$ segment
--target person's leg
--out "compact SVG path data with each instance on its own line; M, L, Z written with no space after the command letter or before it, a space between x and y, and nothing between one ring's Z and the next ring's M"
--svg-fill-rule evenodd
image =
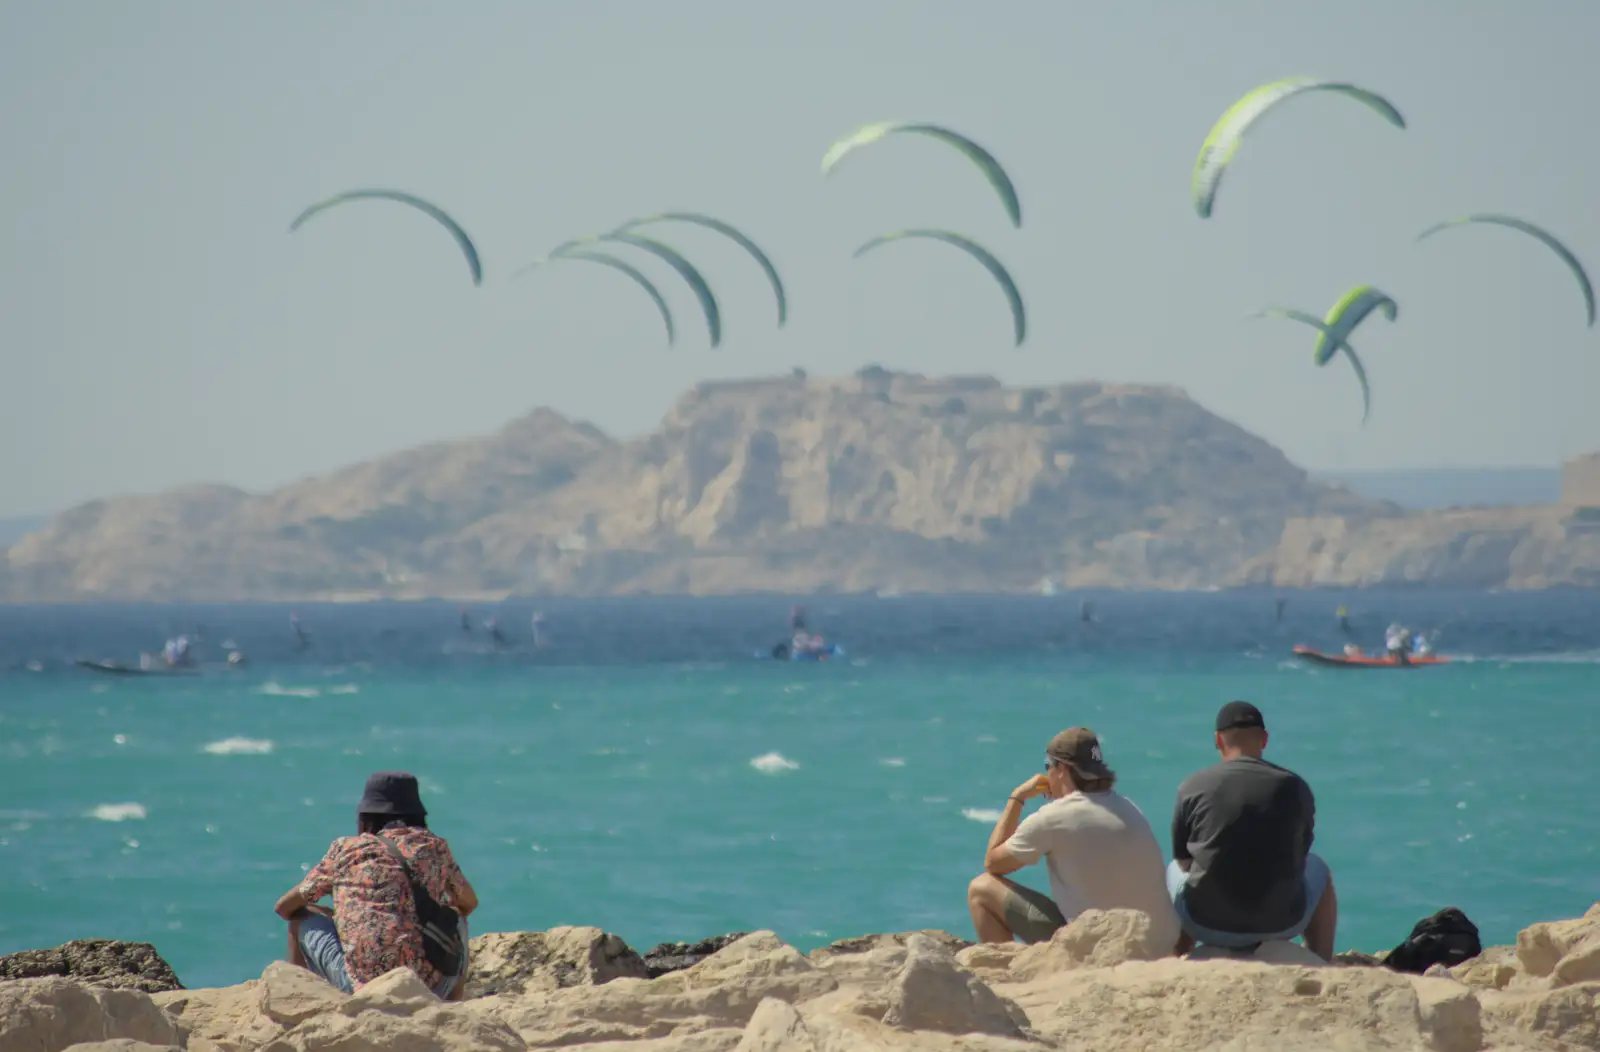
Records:
M288 943L286 955L287 962L297 967L308 968L308 964L299 942L300 932L300 921L308 915L303 911L296 914L289 919L287 924L288 932Z
M969 883L967 900L973 925L979 942L984 943L1008 943L1014 941L1014 934L1004 921L1004 904L1006 889L1000 879L984 872Z
M324 912L312 912L308 910L291 922L296 934L295 948L301 965L345 993L353 993L354 987L346 967L344 953L333 919Z
M471 969L470 937L467 918L462 916L459 922L460 937L463 950L462 962L459 976L455 986L451 991L447 999L453 1001L462 1001L466 999L467 978Z
M470 958L469 933L466 917L460 917L458 924L458 930L463 952L459 969L455 975L445 976L435 988L433 992L442 999L448 1001L461 1001L466 999L465 994L467 976L470 970Z
M1189 931L1190 922L1181 897L1187 881L1187 872L1175 860L1169 863L1166 872L1167 889L1180 923L1180 934L1173 951L1174 955L1181 957L1193 951L1198 942Z
M1331 962L1335 954L1335 943L1337 923L1337 897L1331 878L1313 914L1304 936L1304 943L1307 949L1323 959Z
M304 918L314 915L332 919L333 914L331 909L317 904L311 904L304 907L288 920L288 947L286 955L287 962L302 968L310 968L300 943L300 924Z
M1338 910L1336 892L1329 868L1319 856L1312 854L1307 857L1306 872L1307 896L1310 916L1303 935L1303 941L1306 948L1325 960L1330 961L1334 958Z
M1253 951L1263 942L1279 939L1287 940L1298 934L1298 930L1285 934L1270 935L1224 932L1209 928L1196 922L1189 913L1186 902L1187 872L1173 861L1167 869L1167 885L1182 932L1174 949L1174 955L1184 956L1200 945L1233 951Z
M1008 879L984 873L969 883L968 904L980 943L1009 943L1019 938L1028 943L1048 941L1057 929L1065 925L1065 921L1056 904L1048 895Z

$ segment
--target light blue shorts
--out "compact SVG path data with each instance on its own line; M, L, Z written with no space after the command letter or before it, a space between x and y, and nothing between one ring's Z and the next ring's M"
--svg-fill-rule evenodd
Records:
M344 951L333 919L317 913L311 913L300 920L297 941L309 969L338 989L348 994L354 992L354 985L347 971ZM432 991L442 999L450 994L470 965L470 951L463 953L461 970L455 975L445 977ZM463 916L459 922L462 943L465 951L468 940L467 920Z
M1167 871L1167 886L1183 931L1199 943L1225 949L1249 948L1265 942L1287 941L1302 936L1330 880L1330 869L1316 853L1309 853L1306 860L1304 875L1306 902L1304 912L1294 926L1283 931L1270 933L1233 933L1216 931L1197 924L1189 917L1183 893L1187 886L1187 873L1175 861L1169 864Z

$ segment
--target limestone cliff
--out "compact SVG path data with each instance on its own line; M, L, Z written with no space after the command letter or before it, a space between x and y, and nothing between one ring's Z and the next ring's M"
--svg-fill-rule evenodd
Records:
M1600 586L1600 528L1580 511L1550 507L1458 509L1394 518L1359 521L1339 517L1290 519L1276 549L1240 575L1244 583L1270 583L1280 587L1437 585L1471 588L1541 589L1556 586Z
M1550 583L1578 579L1597 563L1556 512L1511 512L1506 524L1485 524L1465 546L1445 520L1402 516L1397 508L1313 481L1272 446L1208 412L1174 387L1094 383L1015 389L987 377L932 378L868 368L843 379L785 377L700 384L682 396L652 433L624 442L542 409L488 437L425 446L260 495L214 486L94 502L66 513L9 549L0 568L0 596L8 600L352 598L550 592L586 594L899 589L905 591L1022 590L1047 576L1061 586L1187 588L1246 583L1310 584L1418 580Z

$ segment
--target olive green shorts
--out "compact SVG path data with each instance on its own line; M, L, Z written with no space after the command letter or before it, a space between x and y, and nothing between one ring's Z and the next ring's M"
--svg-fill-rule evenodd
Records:
M1067 924L1058 906L1050 896L1027 886L1008 882L1008 889L1004 904L1005 921L1016 937L1028 943L1048 942L1056 930Z

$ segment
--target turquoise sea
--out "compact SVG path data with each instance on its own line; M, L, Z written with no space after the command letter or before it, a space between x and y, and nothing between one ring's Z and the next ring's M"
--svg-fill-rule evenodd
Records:
M498 617L511 645L497 650L445 603L298 607L312 645L294 650L287 606L0 607L0 953L91 936L153 941L190 987L236 982L254 975L283 948L272 902L354 824L354 802L369 770L404 767L422 778L433 828L448 838L482 898L476 932L592 923L636 945L768 927L801 948L863 932L939 926L971 938L963 895L1005 794L1041 765L1043 744L1054 731L1082 722L1100 731L1110 763L1165 842L1177 782L1212 759L1210 723L1221 702L1241 696L1263 707L1273 739L1267 756L1306 775L1318 797L1317 849L1331 862L1341 898L1340 947L1389 948L1424 914L1456 904L1496 943L1532 921L1580 913L1600 897L1596 746L1600 739L1600 595L1424 592L1290 595L1281 625L1270 593L1092 596L1095 624L1080 623L1081 597L811 598L812 626L847 647L844 659L819 664L756 659L786 632L786 598L543 601L546 646L529 646L530 602L474 610ZM1289 658L1292 643L1341 644L1332 611L1343 602L1368 647L1391 619L1440 630L1439 649L1458 663L1407 672L1315 670ZM72 667L77 656L127 661L188 630L213 663L235 642L252 660L243 671L209 668L195 677L112 677Z

